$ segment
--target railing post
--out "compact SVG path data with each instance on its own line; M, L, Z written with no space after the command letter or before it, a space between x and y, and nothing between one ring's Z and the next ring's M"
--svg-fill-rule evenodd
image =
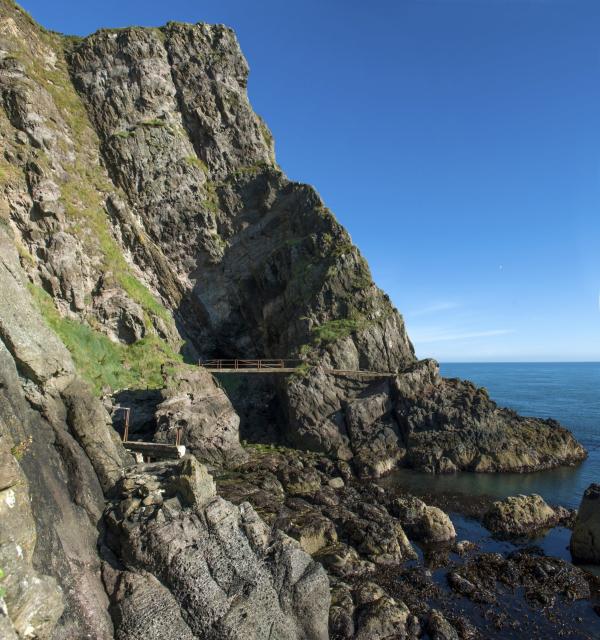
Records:
M123 442L127 442L128 440L129 428L129 424L130 408L124 408L125 416L125 425L124 429Z

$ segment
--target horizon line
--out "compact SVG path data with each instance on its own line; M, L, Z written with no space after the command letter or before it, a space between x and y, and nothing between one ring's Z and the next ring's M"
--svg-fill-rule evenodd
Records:
M437 360L441 364L600 364L600 360L467 360L461 361L453 360L449 361Z

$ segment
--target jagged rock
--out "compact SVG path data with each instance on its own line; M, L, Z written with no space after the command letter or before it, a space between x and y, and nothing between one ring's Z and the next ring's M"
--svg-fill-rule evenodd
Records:
M148 464L128 473L121 483L121 498L107 513L114 551L128 566L154 574L174 597L182 617L195 635L202 635L209 627L213 638L274 637L309 640L327 637L327 622L330 596L327 575L292 539L267 527L248 503L236 507L214 494L214 483L202 465L189 457L180 462ZM143 506L137 498L141 486L158 482L164 501L162 505ZM183 484L181 477L189 478Z
M546 504L542 497L536 494L528 495L511 496L501 501L495 501L484 515L483 523L492 532L506 536L517 536L530 535L556 525L559 520L559 516L552 507Z
M600 484L593 483L585 491L578 511L570 543L570 548L573 558L583 562L600 563Z
M112 423L107 412L99 400L92 395L89 385L85 384L82 380L76 378L62 393L67 411L67 423L91 461L99 481L104 491L108 493L122 474L123 467L130 465L134 462L131 455L127 454L123 448L118 434L112 429Z
M485 391L469 382L440 377L437 362L427 359L414 365L393 380L396 395L395 414L401 428L407 449L406 464L417 469L438 473L460 470L483 472L516 471L532 471L580 461L586 456L585 451L569 432L554 421L520 417L510 410L498 408Z
M0 289L3 293L2 312L0 316L0 338L10 350L20 370L37 384L52 385L58 389L67 385L74 377L74 367L67 349L54 333L46 326L27 291L26 280L22 271L14 244L5 227L0 224Z
M279 473L279 478L283 485L287 493L293 496L312 496L321 489L321 479L316 470L310 467L306 468L284 467Z
M102 288L98 295L94 296L93 303L94 310L106 333L115 340L130 344L142 339L146 334L146 327L143 308L126 295L118 288Z
M433 610L428 619L427 626L427 630L432 640L460 640L460 637L458 633L439 610Z
M201 459L209 462L240 461L246 456L239 442L239 418L222 388L216 385L210 373L203 368L180 367L166 376L166 385L162 392L162 401L156 409L156 418L157 428L153 439L158 442L175 442L177 429L181 429L181 443Z
M339 638L344 640L354 638L355 631L354 616L354 605L351 590L347 585L338 583L333 586L331 596L332 597L329 618L329 627L331 636L335 638Z
M413 497L395 499L391 506L392 512L399 520L409 536L417 540L427 542L446 542L452 540L456 537L455 529L449 516L437 507L429 506L417 498Z
M232 32L224 26L170 24L160 29L103 30L85 39L69 39L42 30L10 1L0 0L0 135L3 142L0 209L0 375L0 422L18 446L31 440L31 451L18 462L28 481L37 539L32 561L61 586L66 608L51 633L54 639L206 635L206 626L216 623L220 637L250 636L257 629L267 637L325 638L328 598L325 574L294 541L272 528L279 521L302 539L293 522L301 518L319 525L305 541L340 578L355 582L396 567L415 554L398 520L388 513L379 494L367 485L356 490L348 460L363 475L379 475L399 463L434 472L532 470L579 461L585 454L569 434L554 423L521 418L496 406L471 384L440 379L434 362L417 363L400 314L373 282L364 259L312 187L290 182L275 163L271 133L250 107L246 94L247 66ZM218 497L204 468L189 461L134 469L114 486L129 458L108 429L106 415L78 381L69 352L37 311L48 304L47 320L76 352L97 330L125 344L116 345L111 357L150 345L141 355L173 358L181 343L174 320L186 341L184 357L306 357L297 375L244 388L251 400L260 399L254 432L276 434L280 441L333 455L345 486L332 487L317 464L251 472L232 491L255 502L268 525L243 500L237 508ZM173 390L174 412L165 406L158 438L169 440L180 417L190 428L190 448L213 463L232 462L240 454L235 413L219 390L216 405L189 379L185 391ZM407 629L406 610L386 593L355 608L337 607L347 633L373 637ZM116 630L108 614L108 602L99 574L101 556L116 574L107 584ZM335 368L383 372L376 380L329 374ZM165 609L163 619L139 623L152 601ZM59 608L33 615L39 628L49 628ZM113 502L106 516L112 532L105 532L103 489ZM89 355L103 366L105 355L76 353L78 365ZM28 278L41 300L33 304ZM580 594L584 583L571 575Z
M112 595L112 614L116 621L116 640L163 640L167 638L176 638L180 640L194 640L196 637L183 619L177 602L171 593L151 574L144 572L140 574L124 571L119 573Z

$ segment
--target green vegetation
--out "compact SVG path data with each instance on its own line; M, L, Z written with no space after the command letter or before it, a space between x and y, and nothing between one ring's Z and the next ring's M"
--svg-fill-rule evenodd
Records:
M117 132L112 135L115 137L125 139L129 138L135 135L135 130L123 130Z
M166 125L165 121L163 119L155 118L154 119L150 119L138 122L137 124L140 126L147 127L162 127Z
M220 203L219 200L218 191L217 193L218 184L212 181L207 181L205 184L205 190L206 198L204 204L207 210L211 213L215 215L219 212Z
M307 377L310 371L313 366L308 362L303 362L297 366L294 371L292 375L296 377L303 378ZM303 345L303 347L305 346L307 345Z
M239 167L229 174L228 179L233 178L237 178L245 176L255 176L261 173L266 169L270 168L270 164L266 162L260 162L250 165L244 165Z
M161 373L162 364L174 366L182 361L181 356L175 353L166 343L155 336L148 336L130 345L112 342L108 337L84 323L71 319L61 317L54 305L52 298L42 289L34 285L28 286L46 322L55 332L64 343L71 353L78 370L93 386L96 392L100 393L103 388L108 387L114 390L126 388L161 388L163 384Z
M372 283L372 279L369 267L365 259L361 256L359 256L359 261L357 269L352 278L351 283L352 287L357 290L362 290L370 287Z
M204 161L203 161L198 157L194 155L192 156L188 156L184 159L189 165L194 166L198 168L205 173L208 173L208 167Z
M0 587L0 598L4 598L4 597L6 594L6 590L4 587ZM5 577L5 575L4 571L0 568L0 580L3 580Z
M27 440L22 441L15 445L11 449L11 453L17 460L21 460L32 444L33 440L32 435L25 439Z
M362 318L353 319L347 318L342 319L332 320L317 326L312 330L315 340L319 344L326 344L346 337L358 331L364 327L366 323L366 319Z
M259 123L261 134L268 148L272 151L274 144L274 140L271 132L264 121L260 117L260 125Z

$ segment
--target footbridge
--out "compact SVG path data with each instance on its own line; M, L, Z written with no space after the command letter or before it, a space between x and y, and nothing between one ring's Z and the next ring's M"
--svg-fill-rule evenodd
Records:
M199 365L214 373L257 374L287 374L298 373L299 368L307 362L300 359L213 359L209 360L199 361ZM324 368L324 372L331 375L366 377L386 377L395 376L397 372Z

